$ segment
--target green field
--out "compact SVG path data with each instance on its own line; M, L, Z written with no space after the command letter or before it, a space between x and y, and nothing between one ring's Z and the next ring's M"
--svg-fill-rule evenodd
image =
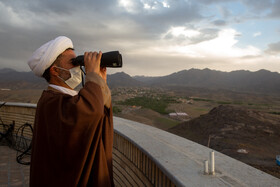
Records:
M167 111L166 109L170 103L178 103L174 97L166 96L167 95L163 95L159 97L148 97L144 96L131 98L124 101L118 102L118 104L122 105L135 106L139 106L153 110L161 114L167 114L173 111Z

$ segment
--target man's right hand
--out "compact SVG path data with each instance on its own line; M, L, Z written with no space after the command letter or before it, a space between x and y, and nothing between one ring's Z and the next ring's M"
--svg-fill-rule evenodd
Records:
M84 61L86 74L87 74L91 72L97 73L99 75L104 79L102 75L102 72L100 70L100 65L102 54L102 53L100 50L99 53L95 52L85 52L84 55Z

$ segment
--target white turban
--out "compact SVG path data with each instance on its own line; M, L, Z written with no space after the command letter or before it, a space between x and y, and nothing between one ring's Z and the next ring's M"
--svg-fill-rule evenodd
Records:
M46 43L36 50L28 61L28 64L30 68L35 74L36 75L41 77L46 69L49 68L59 55L69 48L73 48L73 44L71 40L68 38L64 36L60 36Z

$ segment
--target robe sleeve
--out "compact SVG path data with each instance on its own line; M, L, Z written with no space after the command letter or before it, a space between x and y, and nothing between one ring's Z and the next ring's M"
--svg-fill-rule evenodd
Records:
M102 91L104 104L107 108L109 108L111 104L111 94L110 90L105 82L98 74L91 72L92 73L88 73L86 77L86 82L91 81L99 85Z

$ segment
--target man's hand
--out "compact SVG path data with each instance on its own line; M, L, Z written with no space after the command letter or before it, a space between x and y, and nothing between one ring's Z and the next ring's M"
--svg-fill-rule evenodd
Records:
M106 67L102 68L104 67L101 68L100 65L102 54L102 53L100 50L99 53L95 52L85 52L84 55L84 60L86 73L94 72L101 76L104 80L106 83Z

